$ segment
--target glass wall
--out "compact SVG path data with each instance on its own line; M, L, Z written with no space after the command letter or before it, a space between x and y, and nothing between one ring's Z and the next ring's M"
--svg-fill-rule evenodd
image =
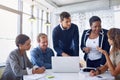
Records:
M1 24L0 31L0 53L1 51L0 56L0 63L3 63L7 58L7 57L11 51L12 50L16 47L15 44L15 38L17 35L17 22L18 14L13 13L2 9L0 9L0 26Z
M16 48L15 41L16 36L21 33L28 35L31 39L32 41L32 45L31 49L36 46L38 45L36 39L37 35L42 32L47 34L46 30L47 30L46 26L44 24L46 21L46 11L42 10L43 9L36 7L38 6L34 6L33 13L33 14L35 17L36 18L34 22L32 22L28 19L31 17L31 4L28 3L22 0L2 0L1 2L0 0L1 5L0 6L0 26L1 24L0 31L0 53L1 51L0 56L0 65L5 62L10 52ZM29 50L28 52L28 57L29 55Z
M7 7L17 10L18 10L18 0L0 0L0 4Z

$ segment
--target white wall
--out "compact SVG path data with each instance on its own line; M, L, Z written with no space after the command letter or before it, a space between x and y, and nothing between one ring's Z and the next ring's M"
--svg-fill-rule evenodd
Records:
M57 25L59 22L59 15L62 11L66 11L72 14L72 13L81 12L86 12L98 10L106 10L111 8L111 6L118 5L120 4L120 0L98 0L94 1L88 2L76 4L68 6L61 7L57 8L55 8L51 14L52 14L51 19L52 27L51 31L53 28L53 26Z

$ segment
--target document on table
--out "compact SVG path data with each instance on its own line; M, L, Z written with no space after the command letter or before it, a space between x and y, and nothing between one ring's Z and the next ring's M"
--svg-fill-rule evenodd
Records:
M114 78L109 77L111 78L108 77L96 76L92 77L88 77L88 79L86 80L114 80Z
M45 72L46 73L41 74L37 74L25 75L23 77L24 80L60 80L56 78L54 74Z
M24 75L24 80L38 80L43 78L47 75L44 73L42 74L36 74L28 75Z
M83 73L79 73L79 80L84 80L82 79L89 80L114 80L116 79L112 76L111 75L111 74L107 72L103 74L95 76L93 76L93 77L89 75L90 74L85 72Z

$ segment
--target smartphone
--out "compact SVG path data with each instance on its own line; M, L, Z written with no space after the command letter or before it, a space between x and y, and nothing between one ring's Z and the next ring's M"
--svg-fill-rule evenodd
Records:
M84 67L83 72L90 72L92 70L96 70L93 68L85 68Z
M102 76L97 76L98 78L102 78Z

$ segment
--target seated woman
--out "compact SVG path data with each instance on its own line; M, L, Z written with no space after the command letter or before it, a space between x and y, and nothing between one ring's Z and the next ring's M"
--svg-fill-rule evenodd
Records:
M39 67L35 68L30 62L26 54L26 50L29 50L31 46L31 41L29 37L23 34L18 35L16 38L16 42L15 40L16 45L18 48L12 51L9 55L7 59L6 64L5 70L2 76L1 80L23 80L23 75L32 74L38 73L36 74L44 73L45 69L44 67L40 67L39 69Z
M110 58L107 52L99 47L97 48L99 52L100 52L105 55L106 60L106 64L98 68L96 71L92 70L90 71L90 75L93 76L100 74L106 71L106 69L107 71L109 67L110 72L114 77L115 75L115 80L120 80L120 29L114 28L113 28L109 30L107 34L108 36L108 40L109 44L113 47L112 48L110 52Z

